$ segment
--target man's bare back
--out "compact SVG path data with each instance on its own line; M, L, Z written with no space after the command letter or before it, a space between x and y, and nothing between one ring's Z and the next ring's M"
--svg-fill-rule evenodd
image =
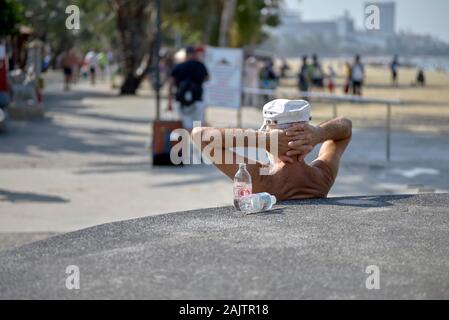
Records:
M314 198L321 198L326 197L335 180L330 170L324 163L317 161L309 165L303 161L290 164L284 164L277 169L273 175L257 175L253 181L253 193L266 192L276 196L279 201L286 200Z

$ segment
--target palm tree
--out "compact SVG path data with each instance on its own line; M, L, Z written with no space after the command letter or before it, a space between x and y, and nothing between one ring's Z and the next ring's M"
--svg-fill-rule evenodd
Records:
M112 7L115 12L117 27L119 34L123 64L124 81L121 87L120 94L135 94L141 82L145 76L147 68L152 62L155 34L155 27L151 22L153 21L152 16L155 12L153 3L146 0L110 0Z

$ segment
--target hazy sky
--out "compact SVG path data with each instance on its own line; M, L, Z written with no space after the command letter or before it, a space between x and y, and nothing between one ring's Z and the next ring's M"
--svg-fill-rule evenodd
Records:
M431 34L449 43L449 0L395 0L396 4L396 30L409 30L421 34ZM304 20L312 20L333 18L342 15L345 10L348 10L350 14L355 20L356 27L361 29L363 25L363 10L366 0L285 0L287 7L294 10L301 11Z

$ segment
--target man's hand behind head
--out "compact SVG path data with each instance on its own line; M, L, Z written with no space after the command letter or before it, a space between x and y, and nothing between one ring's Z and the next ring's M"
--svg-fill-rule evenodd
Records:
M286 130L286 134L289 139L288 145L289 149L285 155L292 158L297 158L298 161L302 161L308 153L310 153L316 145L322 142L322 129L319 127L311 125L307 123L301 123L292 126Z

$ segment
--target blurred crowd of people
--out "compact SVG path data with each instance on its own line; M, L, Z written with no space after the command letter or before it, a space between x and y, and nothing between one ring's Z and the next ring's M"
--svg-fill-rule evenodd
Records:
M80 77L85 79L89 78L92 85L95 85L98 76L103 79L108 79L111 73L110 66L114 61L114 57L112 52L108 50L104 51L89 50L84 56L78 53L73 48L64 51L57 57L56 64L63 71L64 77L64 89L69 91L72 83L77 83Z
M259 106L270 100L270 92L278 87L281 79L295 76L300 96L307 97L308 92L328 92L335 95L337 88L336 78L344 78L341 84L341 90L344 94L362 96L366 77L365 66L360 55L355 55L353 61L347 61L338 67L340 74L335 71L333 64L329 64L324 68L317 54L303 56L298 70L295 72L286 59L279 59L276 67L275 58L264 56L260 57L248 56L245 61L243 72L243 85L244 89L243 104L251 106ZM83 55L72 49L68 49L60 54L56 60L56 66L63 70L64 80L64 90L70 90L71 84L76 83L80 78L89 79L91 84L95 85L97 78L106 79L111 77L111 65L116 63L113 52L109 50L102 51L90 50ZM163 48L160 53L160 82L158 86L162 87L173 76L172 71L174 67L187 59L185 50L175 51L169 48ZM391 75L391 83L393 87L397 87L399 82L399 71L400 65L399 58L396 54L388 65ZM410 85L415 86L425 86L426 81L424 70L418 69L416 80ZM145 72L154 89L156 88L155 71L155 66L148 66ZM195 59L203 63L205 51L202 45L195 47ZM44 58L43 66L47 63Z
M336 87L336 79L337 75L333 66L329 64L326 71L324 71L318 56L315 53L312 57L312 62L309 64L309 57L306 55L302 57L302 64L297 75L298 81L298 87L300 92L307 92L312 90L321 91L327 90L330 93L335 93ZM362 95L362 89L365 78L365 68L359 55L356 55L353 62L354 63L346 62L345 65L344 84L342 89L345 94Z
M289 73L292 69L285 58L280 60L278 68L274 68L274 63L272 58L262 57L261 59L251 56L246 59L244 70L244 85L245 89L244 100L244 105L257 105L264 102L267 95L263 89L275 90L279 84L280 79L288 77ZM297 87L300 93L305 98L309 92L328 92L332 94L336 93L337 86L336 81L338 76L332 64L328 64L324 69L317 53L311 56L305 55L301 58L301 63L295 75L297 82ZM343 66L343 71L341 71L340 78L343 78L343 83L341 88L343 93L349 95L362 96L366 77L365 66L360 55L355 55L353 61L346 61ZM397 87L399 82L399 58L396 54L388 65L391 75L391 83L393 87ZM419 69L416 77L416 81L411 84L414 86L425 86L425 75L423 69Z

